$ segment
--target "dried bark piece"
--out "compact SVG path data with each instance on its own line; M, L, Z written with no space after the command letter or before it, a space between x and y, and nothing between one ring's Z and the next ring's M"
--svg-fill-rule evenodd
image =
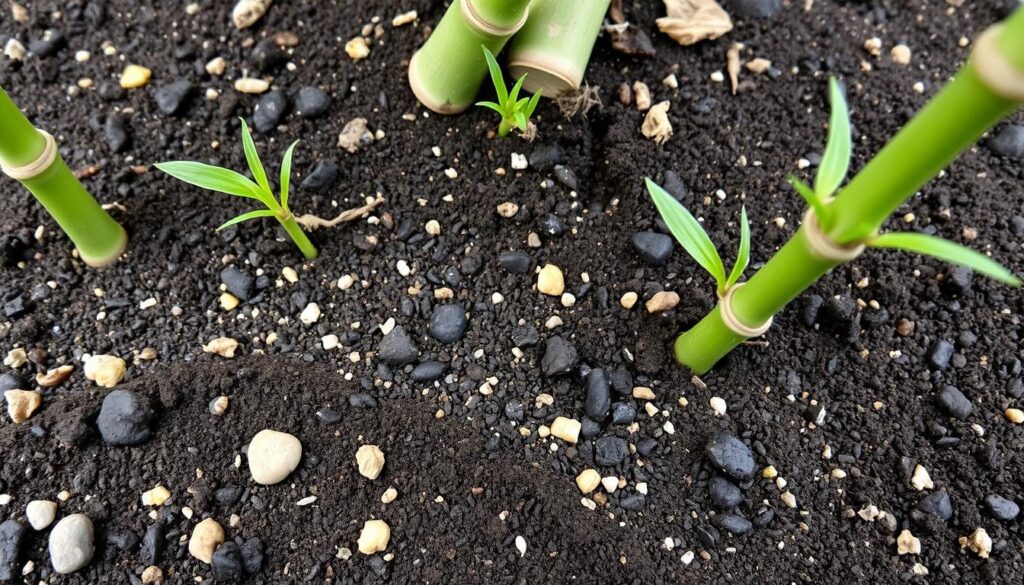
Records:
M660 18L656 21L660 30L668 35L682 45L690 45L703 40L714 40L733 29L732 20L722 7L714 0L664 0L668 16Z
M660 145L665 143L673 134L673 130L667 115L670 105L670 101L663 101L651 107L646 116L641 129L644 136L651 139L656 143Z

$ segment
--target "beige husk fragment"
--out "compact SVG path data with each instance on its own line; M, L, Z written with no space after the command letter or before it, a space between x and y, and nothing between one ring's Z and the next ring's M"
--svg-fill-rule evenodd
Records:
M301 226L311 231L314 231L320 228L332 228L342 223L348 222L357 219L370 212L385 201L384 197L378 195L374 199L369 201L363 206L344 211L333 219L327 220L315 215L307 214L297 217L296 220Z
M668 16L657 19L658 29L667 34L682 45L690 45L703 40L714 40L733 29L733 25L731 19L724 9L714 0L664 0Z
M727 53L727 71L730 79L732 95L736 95L739 83L738 79L741 66L740 57L740 53L744 46L742 43L733 43Z
M239 29L243 29L247 28L259 20L267 10L274 0L239 0L232 12L232 19L235 25Z
M663 101L650 108L642 125L641 130L644 136L651 139L659 145L663 144L672 136L673 130L667 115L670 105L670 101Z
M570 119L579 115L585 120L589 111L595 106L599 109L603 106L599 93L600 87L590 85L585 82L580 88L574 91L564 93L555 98L555 102L560 111L566 118Z

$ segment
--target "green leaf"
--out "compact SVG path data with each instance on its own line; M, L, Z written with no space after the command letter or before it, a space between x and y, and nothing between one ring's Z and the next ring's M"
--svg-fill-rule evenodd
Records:
M280 172L280 205L286 211L290 211L288 206L291 168L294 149L298 145L299 141L297 140L290 145L284 156Z
M541 92L537 92L531 97L529 102L524 112L525 115L528 119L532 116L538 104L541 97L542 97Z
M492 102L486 101L484 102L478 102L474 105L481 107L489 108L502 115L505 115L499 104Z
M233 218L216 228L217 232L237 224L248 220L266 217L271 217L275 216L275 212L266 209L262 209L244 213Z
M231 170L192 161L173 161L155 164L156 168L169 175L183 182L205 189L233 195L255 199L265 203L265 196L260 187L244 176Z
M273 193L270 188L266 173L258 154L252 137L247 124L244 119L239 118L241 122L243 148L248 165L257 184L269 195Z
M662 188L648 178L645 180L646 186L661 216L676 239L691 257L715 278L720 292L725 290L726 278L724 266L716 248L701 225L688 210Z
M848 107L839 84L835 78L830 78L829 87L830 92L831 112L828 141L815 181L815 192L821 200L832 195L844 181L849 169L851 153L851 133Z
M967 247L936 237L918 233L905 233L899 232L885 234L878 236L871 241L869 245L878 248L892 248L927 255L948 262L963 265L981 274L1015 287L1021 286L1021 281L1007 269L987 256Z
M750 228L748 216L744 205L741 209L741 233L739 247L736 260L731 272L726 282L725 290L727 290L736 284L749 264L750 254Z
M819 224L823 231L828 231L831 225L831 218L828 207L820 197L805 183L795 176L791 175L786 178L787 180L809 205L813 210Z
M499 103L503 106L508 102L508 93L501 70L494 56L486 46L481 45L483 50L492 81L497 94Z
M516 125L520 131L525 132L527 131L527 119L522 111L516 111L515 116Z
M518 103L518 95L521 89L526 78L525 74L518 79L513 88L509 94L508 101L511 103Z

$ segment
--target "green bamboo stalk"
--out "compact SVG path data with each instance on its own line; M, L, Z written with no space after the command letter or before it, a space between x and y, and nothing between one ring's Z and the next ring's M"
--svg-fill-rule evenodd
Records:
M299 225L294 216L289 212L288 218L279 221L282 226L303 254L307 260L315 260L318 256L318 252L306 233Z
M521 28L527 17L529 0L452 0L451 4L426 43L412 57L409 67L409 83L418 100L433 111L444 114L460 113L471 105L487 74L487 65L480 48L484 46L497 55L504 47L509 38Z
M127 247L127 233L89 194L67 166L53 144L54 158L48 166L38 169L33 176L17 179L37 198L75 245L82 260L90 266L99 267L113 263ZM47 135L34 128L0 86L0 160L8 171L32 164L47 152L48 142Z
M530 6L530 16L526 24L513 40L509 50L508 67L511 76L517 79L525 75L524 89L530 93L540 92L547 97L554 97L579 88L611 0L534 0Z
M1016 102L998 94L981 80L972 59L961 72L921 110L837 196L831 204L833 224L824 235L838 245L853 247L871 237L897 208L997 122L1015 110ZM768 320L840 262L824 260L811 252L807 242L807 225L806 221L789 241L741 288L734 292L731 306L734 314L742 323L753 327ZM716 307L695 326L678 337L674 349L676 360L702 375L746 338L731 331L722 318L720 308ZM1010 63L1024 76L1024 8L1020 8L1004 22L996 44Z

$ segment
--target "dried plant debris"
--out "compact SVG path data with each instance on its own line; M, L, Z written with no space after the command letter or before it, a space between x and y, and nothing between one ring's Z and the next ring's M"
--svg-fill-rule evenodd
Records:
M239 29L245 29L257 22L265 13L271 5L273 0L240 0L235 6L232 12L232 19L235 25Z
M668 16L657 19L658 29L667 34L682 45L690 45L703 40L714 40L733 29L732 20L722 7L714 0L664 0Z
M732 95L736 95L738 89L739 83L738 79L741 66L740 53L744 46L742 43L733 43L727 53L727 71L730 79Z
M613 0L611 3L608 14L611 21L616 24L624 24L626 21L622 6L622 0Z
M651 107L646 116L641 129L644 136L651 139L656 143L660 145L665 143L673 134L673 130L667 115L670 105L670 101L663 101Z
M597 107L599 110L603 105L599 95L600 86L594 86L584 83L582 87L572 92L567 92L562 94L555 99L555 103L563 115L567 118L572 118L578 115L585 119L592 108Z
M307 214L297 217L296 220L301 226L311 231L321 228L332 228L342 223L348 222L359 218L372 211L386 200L379 195L373 199L368 201L365 205L344 211L334 218L329 220L324 219L315 215Z

